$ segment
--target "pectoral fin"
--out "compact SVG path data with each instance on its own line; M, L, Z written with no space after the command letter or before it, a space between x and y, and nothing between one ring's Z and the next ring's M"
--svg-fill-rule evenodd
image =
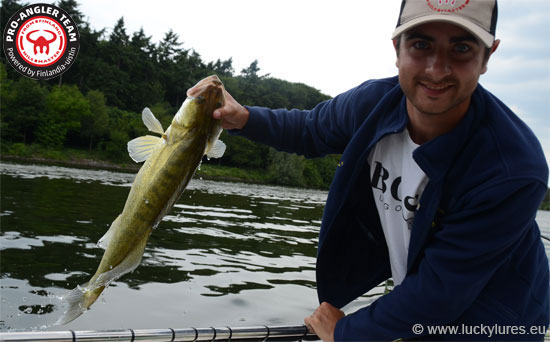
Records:
M131 158L136 162L142 162L148 159L152 153L157 144L161 143L162 138L148 135L139 137L128 142L128 151Z
M221 158L223 155L226 149L226 145L221 140L217 140L215 144L212 146L208 145L206 152L207 157L208 159L213 158Z
M153 114L150 109L146 107L146 108L143 109L142 114L142 119L146 127L152 132L157 133L161 135L165 132L164 131L160 122Z

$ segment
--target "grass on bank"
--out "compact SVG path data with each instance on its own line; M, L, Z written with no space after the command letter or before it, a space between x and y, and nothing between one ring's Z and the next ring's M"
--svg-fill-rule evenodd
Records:
M135 163L128 158L125 160L116 160L108 157L106 153L99 151L91 151L68 148L64 148L60 150L52 150L36 144L26 145L22 143L2 143L0 148L1 154L1 159L7 161L34 162L57 165L90 168L98 168L128 172L137 172L143 163ZM197 171L196 176L206 179L266 184L271 183L271 179L264 170L237 168L203 162Z

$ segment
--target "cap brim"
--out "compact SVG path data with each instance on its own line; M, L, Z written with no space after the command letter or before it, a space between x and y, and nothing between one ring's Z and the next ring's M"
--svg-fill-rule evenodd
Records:
M402 33L416 26L427 23L434 22L448 22L460 26L474 35L488 48L492 47L494 40L494 36L481 27L464 18L447 15L436 14L432 15L428 15L413 19L402 25L398 26L392 35L392 39L394 39Z

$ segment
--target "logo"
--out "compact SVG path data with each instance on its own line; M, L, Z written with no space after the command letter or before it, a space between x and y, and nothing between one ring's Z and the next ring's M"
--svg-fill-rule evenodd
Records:
M433 10L437 12L452 13L460 11L464 9L470 2L470 0L426 0L428 6Z
M4 31L3 38L4 53L11 66L22 75L37 80L44 80L56 77L68 70L75 60L79 49L79 34L75 21L62 9L53 5L40 3L27 6L16 12L8 21Z

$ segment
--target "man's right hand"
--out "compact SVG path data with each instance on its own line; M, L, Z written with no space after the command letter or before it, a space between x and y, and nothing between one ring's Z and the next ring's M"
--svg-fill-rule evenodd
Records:
M224 89L225 100L225 104L223 107L216 109L213 113L213 117L222 121L222 128L227 129L242 129L246 124L249 118L249 111L245 107L241 105Z
M213 117L222 121L222 128L227 129L242 129L247 123L249 116L249 111L243 106L238 103L224 88L225 103L223 107L216 109L213 113ZM194 96L195 93L199 91L202 83L208 81L209 79L218 76L210 76L201 81L196 85L187 91L187 96Z

